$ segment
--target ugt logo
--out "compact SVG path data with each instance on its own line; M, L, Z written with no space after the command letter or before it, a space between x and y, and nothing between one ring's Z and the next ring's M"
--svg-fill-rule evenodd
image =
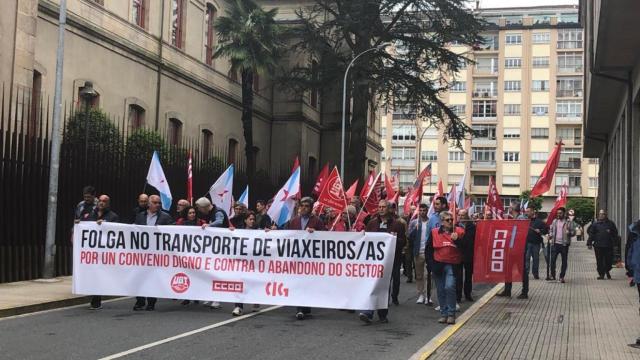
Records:
M173 291L177 293L183 293L189 289L190 285L190 280L188 276L184 273L178 273L173 276L173 277L170 284Z
M283 283L273 282L268 282L265 287L266 294L269 296L279 296L288 297L289 293L289 289L288 288L284 288L284 284Z

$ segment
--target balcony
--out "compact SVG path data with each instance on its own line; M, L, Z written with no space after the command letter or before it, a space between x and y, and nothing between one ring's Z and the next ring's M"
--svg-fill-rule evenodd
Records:
M495 147L496 145L496 139L484 138L472 138L471 143L473 145L487 146L491 146Z
M578 123L578 124L582 123L582 114L575 114L561 113L557 113L556 116L556 123L567 123L574 124Z
M557 49L560 50L582 49L583 45L582 46L582 41L558 41L557 45Z
M556 97L561 98L567 97L572 98L582 98L583 94L583 92L580 88L580 90L562 90L558 89L556 92Z
M498 72L498 67L496 66L476 66L474 71L474 75L482 75L497 76Z
M568 189L568 195L579 195L582 193L581 188L580 186L569 186ZM560 194L562 187L557 185L555 187L555 192L556 194Z
M563 161L559 161L558 164L558 168L561 169L577 169L577 170L581 169L581 159L570 159L572 160Z
M497 122L497 116L488 116L485 114L480 115L478 114L474 114L476 115L472 115L472 122L477 123L493 123Z
M408 167L415 168L416 166L416 160L414 159L391 159L391 166L394 167Z
M560 65L557 69L558 74L571 74L582 73L583 71L583 66L581 65L577 65L579 66L569 67L560 67Z
M471 163L471 168L474 170L495 170L496 166L496 161L488 161L472 160Z
M494 98L498 96L498 92L496 89L492 90L484 89L477 89L479 90L475 90L472 94L473 98Z

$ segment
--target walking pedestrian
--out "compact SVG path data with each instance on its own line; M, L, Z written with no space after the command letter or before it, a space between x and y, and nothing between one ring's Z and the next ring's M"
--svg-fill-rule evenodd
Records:
M612 267L613 251L614 244L618 237L618 231L614 222L608 219L606 211L601 209L598 214L597 220L591 224L588 230L589 238L587 242L587 245L590 250L593 248L595 252L598 276L597 280L602 280L605 276L609 279L611 279L610 271Z
M416 287L418 295L416 304L425 304L425 302L430 301L430 293L428 297L425 291L426 250L427 242L429 238L428 227L429 227L428 208L427 204L420 204L418 210L418 217L411 221L409 225L409 236L408 236L410 247L410 256L414 257Z
M571 241L571 237L575 235L575 227L573 222L565 218L565 213L566 209L563 207L559 207L555 218L550 226L549 233L552 244L551 261L551 280L556 280L556 265L558 253L561 257L561 269L559 281L564 284L568 263L568 252Z
M149 198L148 209L144 212L138 213L135 223L137 225L149 225L153 226L162 225L169 225L173 224L173 220L170 215L160 210L161 206L161 198L157 195L151 195ZM155 310L155 305L158 299L154 297L136 297L136 302L133 308L134 311L144 310L149 311Z
M462 255L460 248L464 239L464 229L453 225L453 215L448 211L442 211L439 215L441 219L441 225L431 231L432 243L434 250L434 255L433 272L435 279L437 290L437 294L441 317L438 321L440 323L455 324L455 313L457 308L456 297L456 279L454 273L454 267L462 262Z
M306 230L311 233L315 231L322 231L326 230L325 224L318 217L311 213L314 201L309 197L304 197L300 200L298 210L299 214L291 219L287 225L287 229L292 230ZM296 313L296 317L299 321L311 316L311 307L297 307Z
M459 226L465 229L464 237L459 250L462 252L462 261L459 266L458 275L456 278L456 291L457 303L461 302L463 291L466 301L474 301L472 294L472 281L473 269L474 245L476 230L476 225L469 217L467 209L460 209L458 212Z

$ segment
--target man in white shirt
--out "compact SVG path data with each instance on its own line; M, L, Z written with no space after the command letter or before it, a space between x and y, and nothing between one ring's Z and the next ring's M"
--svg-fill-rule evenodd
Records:
M425 295L425 269L426 263L425 256L425 252L428 236L428 224L429 220L428 215L428 206L425 204L420 204L417 218L411 221L409 227L409 234L410 248L414 257L415 267L415 276L418 295L417 304L423 304L426 302L431 302L430 296Z

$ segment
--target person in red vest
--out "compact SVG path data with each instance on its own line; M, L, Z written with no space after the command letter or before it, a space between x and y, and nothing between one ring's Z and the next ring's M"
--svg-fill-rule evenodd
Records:
M460 250L464 236L464 229L453 225L453 215L448 211L440 212L440 227L431 230L432 242L434 250L434 256L433 273L435 278L437 290L437 294L441 316L438 323L455 324L456 298L456 288L455 267L459 265L462 261L462 253Z
M287 229L292 230L305 230L312 232L316 230L321 231L326 230L325 224L320 220L320 218L311 213L314 201L311 197L304 197L299 202L298 215L294 217L288 222ZM311 316L311 307L297 307L296 317L299 321Z

